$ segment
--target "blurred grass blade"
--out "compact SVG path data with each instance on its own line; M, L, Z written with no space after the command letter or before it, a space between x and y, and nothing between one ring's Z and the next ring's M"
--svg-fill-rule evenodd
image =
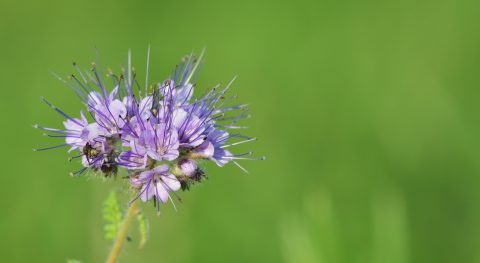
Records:
M374 197L372 201L373 225L373 234L374 242L373 246L374 258L373 262L382 263L380 262L401 263L409 262L408 237L407 211L405 201L401 193L392 187L384 186Z

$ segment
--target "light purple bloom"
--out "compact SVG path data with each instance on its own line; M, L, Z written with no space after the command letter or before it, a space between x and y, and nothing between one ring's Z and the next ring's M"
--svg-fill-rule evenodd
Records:
M197 117L194 113L185 111L184 109L178 108L173 113L173 124L178 131L179 137L180 146L187 148L191 147L192 148L198 146L204 142L205 138L204 132L206 127L205 125L205 121Z
M142 145L141 146L145 147L146 153L149 157L155 160L160 161L165 160L170 161L174 160L178 157L179 153L178 149L179 145L177 131L164 123L158 123L160 124L147 125L148 128L142 132L137 142Z
M222 148L224 145L226 140L230 138L229 136L231 136L225 131L223 131L215 129L211 129L207 136L207 141L204 143L211 144L213 147L213 153L209 158L214 161L217 165L221 167L225 165L227 163L232 160L232 155L229 151Z
M166 203L170 197L169 193L174 192L180 189L181 187L180 183L177 179L173 174L169 173L169 165L160 165L150 170L142 172L137 176L132 177L130 181L133 187L140 188L140 192L138 196L141 200L145 202L154 198L158 201L161 201L162 203Z
M105 98L99 93L94 91L89 93L88 100L88 108L90 112L94 115L95 120L100 126L106 130L111 134L115 134L120 132L125 123L125 119L127 114L127 109L124 103L118 99L116 99L118 92L118 87L115 87L109 95Z
M83 113L84 112L80 112L81 119L66 119L63 123L65 127L66 131L66 137L65 139L67 144L71 146L69 152L82 147L87 143L88 139L89 138L85 138L86 133L90 133L87 128L88 122Z

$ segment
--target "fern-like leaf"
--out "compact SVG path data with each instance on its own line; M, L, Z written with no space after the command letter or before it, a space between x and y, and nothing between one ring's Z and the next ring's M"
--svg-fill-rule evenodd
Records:
M138 225L140 237L139 248L141 248L144 246L147 241L148 235L148 222L146 218L142 212L140 211L138 211L137 215L136 219L137 218Z
M123 218L121 210L119 206L117 197L115 191L111 191L107 198L104 202L102 213L103 214L103 218L106 222L104 228L104 236L106 240L114 240L120 227Z

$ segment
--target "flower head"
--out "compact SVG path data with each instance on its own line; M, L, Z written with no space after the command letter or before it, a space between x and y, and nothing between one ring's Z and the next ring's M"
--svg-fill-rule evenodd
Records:
M70 81L61 80L68 84L76 93L86 108L87 116L80 110L80 118L72 118L44 99L45 103L64 118L64 129L54 129L36 125L35 127L44 130L46 136L63 138L65 143L55 146L36 150L45 150L66 146L70 147L69 151L79 151L79 155L69 158L72 160L81 157L83 168L72 174L79 175L88 169L109 176L115 176L122 167L129 178L131 187L137 191L137 197L145 202L153 200L156 205L172 200L169 195L181 189L188 190L190 185L201 181L205 174L201 167L201 161L212 161L221 167L231 162L246 171L237 161L264 159L246 157L252 153L235 154L225 148L256 140L230 131L244 127L236 125L238 121L248 116L246 105L229 105L231 98L226 95L232 81L224 89L214 88L201 97L194 97L196 72L202 60L203 52L197 60L193 55L185 58L170 78L160 83L148 84L148 77L144 88L140 87L131 66L131 56L129 52L128 67L120 75L108 74L113 83L112 91L107 91L107 85L95 63L90 71L82 71L74 64L78 75L70 75Z

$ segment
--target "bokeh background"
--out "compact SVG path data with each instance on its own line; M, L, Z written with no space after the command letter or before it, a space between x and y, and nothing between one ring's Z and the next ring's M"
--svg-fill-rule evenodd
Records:
M56 144L31 127L35 122L60 128L62 119L39 100L42 95L67 112L76 115L81 105L72 92L49 73L50 69L65 77L73 70L72 61L87 69L99 50L102 66L118 72L125 63L128 49L132 49L135 68L143 76L148 44L152 50L150 80L161 81L165 79L183 55L207 47L206 62L197 83L201 91L220 83L226 84L235 74L239 76L232 89L240 102L249 102L253 117L242 123L251 127L246 133L260 139L237 151L250 149L269 158L265 161L242 163L251 173L245 174L233 165L221 170L210 165L208 181L181 195L184 201L175 212L171 205L163 206L161 217L157 217L150 206L145 206L151 229L149 243L140 251L134 234L120 262L379 262L480 262L480 1L303 1L90 1L0 1L0 63L1 165L0 262L64 262L72 257L85 263L105 261L110 243L103 240L101 210L103 201L111 190L122 186L122 180L112 182L90 177L71 178L68 173L81 167L78 163L68 163L65 149L33 153L31 148Z

